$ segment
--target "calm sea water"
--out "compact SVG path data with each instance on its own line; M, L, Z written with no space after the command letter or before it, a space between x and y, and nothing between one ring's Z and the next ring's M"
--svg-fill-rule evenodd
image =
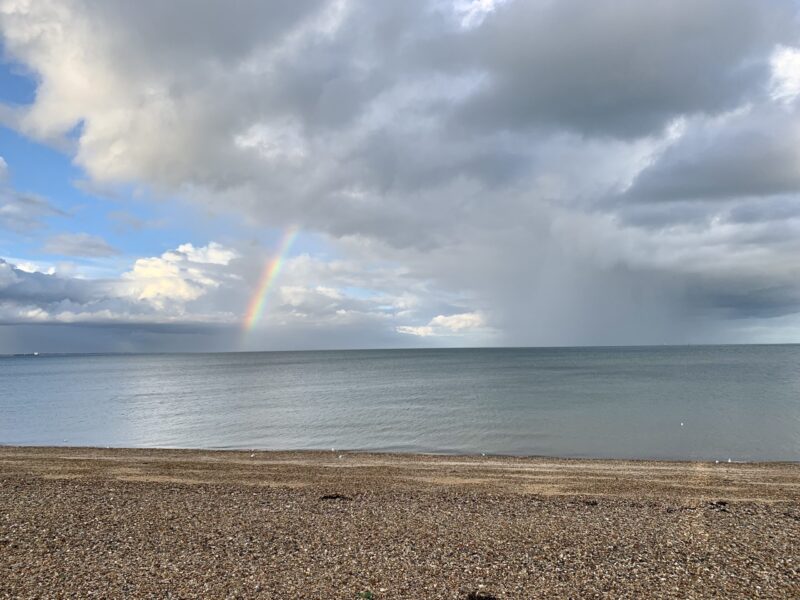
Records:
M800 346L689 347L350 351L170 355L109 355L0 357L0 444L289 449L347 449L599 457L742 460L800 460Z

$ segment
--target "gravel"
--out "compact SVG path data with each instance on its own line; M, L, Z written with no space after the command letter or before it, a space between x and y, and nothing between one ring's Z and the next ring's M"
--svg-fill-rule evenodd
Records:
M744 465L329 453L217 452L0 447L0 598L223 598L384 599L601 598L800 598L800 467L795 464Z

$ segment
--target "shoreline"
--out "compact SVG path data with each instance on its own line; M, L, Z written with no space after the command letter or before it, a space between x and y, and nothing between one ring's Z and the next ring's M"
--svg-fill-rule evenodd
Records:
M174 483L274 484L298 487L317 484L326 479L339 480L337 470L346 467L348 478L367 485L374 477L383 485L445 485L454 489L473 490L477 489L516 494L643 496L655 498L708 499L715 495L758 502L771 500L800 500L800 462L734 462L583 458L537 456L371 452L339 450L268 450L161 448L113 448L82 446L0 446L0 478L16 460L25 465L29 474L64 479L98 478L123 480L130 475L146 482L151 475L157 480L167 472ZM194 476L181 475L181 469Z
M5 443L0 443L0 449L23 450L51 451L64 450L139 452L153 451L159 453L169 452L204 453L258 453L266 455L282 455L291 454L315 456L324 456L332 452L354 456L376 456L402 458L486 459L512 460L579 462L604 462L613 463L695 465L693 464L714 465L740 465L767 466L771 465L800 466L800 459L752 460L744 460L700 458L695 459L650 457L637 458L621 457L568 456L540 454L508 454L498 453L437 451L433 450L419 451L412 450L341 448L330 449L322 448L296 448L284 449L262 448L199 447L177 446L112 446L72 444L53 445Z
M800 469L797 463L731 463L309 451L272 451L0 446L0 597L83 597L91 592L108 597L186 596L264 598L356 598L360 591L371 591L375 598L468 598L470 593L499 598L595 597L796 597L800 591Z

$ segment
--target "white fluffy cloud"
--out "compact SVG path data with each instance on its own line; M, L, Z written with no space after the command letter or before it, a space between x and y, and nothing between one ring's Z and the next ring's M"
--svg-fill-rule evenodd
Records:
M478 313L460 313L462 314L444 315L439 315L430 320L427 325L419 326L399 326L395 329L400 333L423 337L459 334L482 329L486 325L484 317Z
M63 273L52 267L43 271L34 264L13 264L0 259L0 303L3 320L70 322L134 323L154 323L184 321L193 322L229 322L237 318L222 307L213 305L189 309L189 303L200 300L210 292L237 278L225 269L236 256L235 252L218 244L212 243L207 246L196 248L190 244L183 245L176 250L166 252L159 257L142 258L135 261L131 269L118 278L104 279L78 277Z
M800 48L794 47L778 46L772 56L772 85L771 94L774 99L787 103L794 102L800 93Z
M214 242L204 247L194 247L191 243L180 245L177 249L163 253L160 257L143 258L136 260L132 269L122 275L123 284L119 287L125 295L130 295L139 300L145 301L162 310L169 306L178 307L181 311L186 302L198 299L211 289L218 288L230 275L224 268L238 256L237 252Z

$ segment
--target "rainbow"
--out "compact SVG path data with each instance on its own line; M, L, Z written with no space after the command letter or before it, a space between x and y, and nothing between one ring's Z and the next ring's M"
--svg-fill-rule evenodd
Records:
M288 252L298 233L298 229L290 226L284 233L276 252L267 262L255 292L250 300L243 322L242 327L245 332L252 330L262 316L269 293L286 259Z

